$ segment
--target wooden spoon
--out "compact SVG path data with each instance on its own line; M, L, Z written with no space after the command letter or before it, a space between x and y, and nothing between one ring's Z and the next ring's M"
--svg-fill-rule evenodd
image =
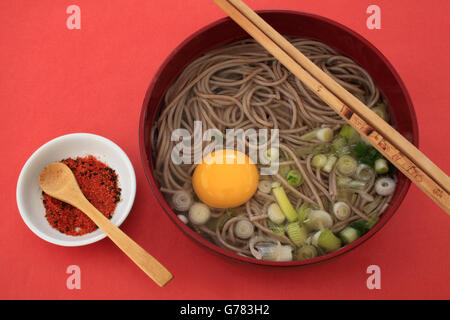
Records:
M85 213L99 228L103 230L112 241L152 279L161 287L168 283L173 278L172 274L153 257L112 223L86 199L79 187L74 175L68 166L60 162L56 162L49 165L42 170L39 177L39 184L44 192L57 199L70 204Z

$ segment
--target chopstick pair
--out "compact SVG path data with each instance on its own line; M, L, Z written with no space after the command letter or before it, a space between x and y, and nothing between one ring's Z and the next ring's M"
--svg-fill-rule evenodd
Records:
M448 214L450 214L450 178L411 143L358 99L325 73L259 16L240 0L212 0L251 36L278 60L311 90L345 120L386 158L433 200Z

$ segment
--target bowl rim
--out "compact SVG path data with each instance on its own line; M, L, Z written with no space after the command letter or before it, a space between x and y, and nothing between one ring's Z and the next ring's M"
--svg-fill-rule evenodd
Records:
M396 212L403 201L411 185L411 181L406 178L404 187L401 189L396 202L391 204L391 213L381 220L367 233L352 243L347 245L336 251L312 259L304 260L296 260L285 262L280 262L261 260L245 257L224 249L207 240L199 235L180 220L177 215L168 205L162 194L154 177L148 161L144 139L145 130L144 127L150 98L156 84L157 80L175 55L188 43L201 34L227 21L232 19L228 17L224 17L207 24L190 35L177 45L163 61L155 73L146 91L141 110L139 126L139 142L140 156L146 178L155 197L163 210L169 217L183 232L186 235L216 254L230 258L236 261L248 263L254 265L274 267L295 267L309 265L330 260L340 256L351 251L364 243L380 230L392 217ZM419 131L416 115L410 95L404 83L398 73L393 66L380 50L364 37L355 31L344 25L331 19L315 14L302 11L287 9L264 9L255 11L259 14L266 14L277 13L304 16L320 20L333 26L353 36L375 53L392 74L398 84L403 95L411 118L412 130L412 142L417 148L419 144Z
M90 133L71 133L57 137L41 145L26 161L22 168L17 181L16 194L16 200L19 212L23 220L29 229L39 237L48 242L58 245L68 247L73 247L87 245L103 239L107 236L104 232L94 237L81 240L74 237L73 239L63 240L54 238L48 235L35 226L25 213L26 210L24 206L25 201L21 195L21 189L23 188L24 178L27 173L29 168L33 162L40 154L53 145L65 141L75 138L79 138L91 140L95 139L106 145L113 150L124 163L130 176L130 189L131 193L126 206L122 212L120 218L115 224L118 228L128 216L134 203L136 192L136 178L134 168L127 154L114 142L102 136Z

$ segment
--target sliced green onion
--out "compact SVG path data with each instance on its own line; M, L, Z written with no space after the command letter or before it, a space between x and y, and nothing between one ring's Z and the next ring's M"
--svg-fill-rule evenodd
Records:
M365 186L366 188L366 183L362 181L356 180L354 180L348 177L337 177L337 186L343 188L350 190L364 190Z
M338 158L336 156L332 155L330 155L327 160L327 162L323 168L321 169L324 171L328 173L330 173L332 170L334 166L337 161Z
M210 218L211 215L209 207L202 203L198 202L196 202L190 207L189 212L189 218L190 222L196 225L202 225L206 223Z
M282 246L278 248L278 255L275 261L281 262L284 261L292 261L293 258L292 253L292 247L288 245L282 245Z
M302 175L299 170L294 169L289 171L286 177L286 179L291 186L297 187L303 183L304 179Z
M313 166L320 169L324 167L326 164L328 159L326 155L322 154L318 154L313 157L311 162L312 166Z
M307 232L305 228L300 226L298 222L291 222L293 223L288 223L285 228L287 234L290 240L297 246L301 246L305 243L307 236Z
M272 182L268 180L261 180L258 184L258 190L263 193L267 193L266 194L270 193L272 188L271 186Z
M305 223L310 230L320 230L322 229L331 227L333 223L333 221L329 213L325 211L321 210L311 210L308 215L308 217L305 221Z
M275 223L270 220L268 220L268 225L270 230L276 234L280 235L284 235L285 234L285 230L284 226L280 225Z
M184 190L180 190L180 191L175 192L172 197L172 202L173 208L177 211L188 211L191 206L193 202L192 194Z
M348 147L348 142L346 138L342 136L339 136L335 138L331 144L336 153L339 154L343 153L343 149L346 147Z
M333 206L333 211L336 218L341 221L347 219L350 215L351 211L349 206L347 203L343 202L336 202Z
M249 248L251 252L256 259L271 260L275 261L278 255L278 250L281 246L280 241L262 236L253 236L249 241Z
M318 246L327 252L332 252L340 248L342 244L342 241L337 237L336 237L332 231L328 229L323 229L325 230L322 230L317 240L317 242Z
M345 146L340 150L336 151L336 154L340 157L344 155L350 155L351 153L351 146L347 145Z
M358 169L357 167L356 173L355 175L357 179L365 181L369 181L375 174L373 168L366 164L359 164Z
M337 169L341 174L345 176L349 176L353 175L356 171L357 169L358 163L352 156L348 155L344 155L339 158L339 159L336 164Z
M381 177L383 178L378 178L376 182L375 183L375 190L379 195L383 196L387 196L392 194L395 190L396 185L395 181L391 178L387 177Z
M248 239L253 235L254 231L254 225L248 220L239 220L235 225L234 232L237 237L243 239Z
M313 139L317 138L317 133L319 129L315 129L307 133L302 135L300 138L301 139L307 141L313 140Z
M349 125L348 124L344 124L341 129L339 133L339 136L346 138L348 140L352 139L354 135L358 134L357 133L355 129Z
M272 191L276 199L279 206L286 217L290 222L297 220L297 214L291 203L288 198L283 187L278 184L280 183L276 183L272 184Z
M296 257L299 260L306 260L311 259L317 257L318 253L316 248L314 246L310 245L305 245L300 248L299 248L297 252Z
M317 139L323 142L328 142L332 140L333 136L333 131L329 128L322 128L317 131Z
M375 160L375 170L377 174L384 174L388 172L389 170L389 168L387 160L383 158L382 158Z
M311 237L307 239L307 243L310 238L310 243L308 243L314 245L312 246L318 247L318 239L322 231L322 230L317 231L312 237Z
M301 136L300 139L307 141L310 141L314 139L317 139L323 142L328 142L332 140L333 136L333 131L329 128L322 128L318 129L315 129Z
M268 208L268 216L270 220L276 224L282 224L286 218L282 211L280 207L277 203L272 203Z
M253 236L249 241L249 248L253 256L257 259L269 260L274 261L292 261L292 252L293 248L289 245L281 245L281 243L272 239L260 236Z
M359 238L359 234L357 230L351 227L347 227L340 231L339 235L342 240L344 243L345 244L349 244Z
M305 202L300 207L298 211L298 219L300 223L303 223L304 221L308 216L309 212L313 209L310 204Z

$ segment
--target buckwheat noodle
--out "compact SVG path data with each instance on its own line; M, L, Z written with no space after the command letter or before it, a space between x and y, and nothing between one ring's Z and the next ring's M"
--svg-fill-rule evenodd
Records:
M176 142L171 141L172 131L179 128L194 132L194 120L200 120L204 130L217 129L225 135L226 128L243 129L279 129L281 164L300 170L306 181L297 188L293 187L279 173L269 178L273 181L279 181L284 187L292 204L298 209L304 201L326 211L335 200L338 192L336 182L338 174L334 168L329 174L311 165L313 154L298 154L297 149L319 145L318 141L303 141L299 136L315 128L330 127L336 135L345 121L315 95L264 49L252 40L244 40L210 51L188 65L166 93L162 109L151 134L154 151L155 175L169 203L171 195L180 190L186 190L195 198L190 179L196 165L176 165L171 160L171 152ZM233 210L233 217L225 219L225 210L213 210L214 222L222 219L223 223L209 224L202 226L190 225L196 231L221 247L236 253L252 257L249 241L234 237L233 227L239 220L247 219L254 225L256 234L276 239L284 244L293 244L288 237L274 232L270 229L267 213L268 206L275 201L273 195L258 191L244 206ZM367 72L349 58L341 55L321 42L301 38L289 40L298 49L346 89L371 108L383 100L378 89ZM365 187L366 194L374 198L379 203L368 212L363 210L368 200L359 194L353 194L350 203L351 215L342 222L333 217L332 232L338 232L356 220L366 220L375 215L380 215L388 205L391 196L380 196L374 191L374 177Z

